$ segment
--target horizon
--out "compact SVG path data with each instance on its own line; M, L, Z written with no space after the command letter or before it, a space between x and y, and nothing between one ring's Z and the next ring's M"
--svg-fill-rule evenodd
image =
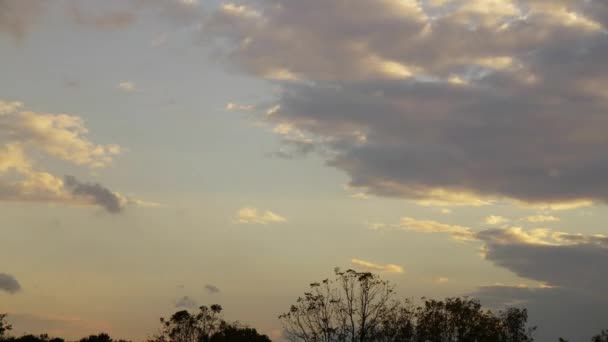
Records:
M0 303L0 310L14 326L13 334L45 333L70 339L105 332L116 338L139 341L157 332L159 317L202 305L221 304L228 320L244 322L276 341L285 340L279 317L311 283L331 276L334 267L374 272L394 285L404 298L471 296L492 310L516 305L527 308L538 341L583 340L608 327L608 233L607 229L608 171L608 3L602 0L85 0L0 0Z

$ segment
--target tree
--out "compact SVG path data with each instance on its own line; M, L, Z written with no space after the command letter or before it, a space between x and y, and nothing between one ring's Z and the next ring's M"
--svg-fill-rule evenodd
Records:
M216 304L209 307L205 306L201 306L198 313L192 314L186 310L179 311L175 313L168 319L161 318L160 320L162 325L160 334L152 338L149 342L270 342L270 339L265 335L259 334L256 329L250 328L237 323L228 323L221 318L222 307Z
M12 329L12 326L6 322L6 320L7 314L0 314L0 340L3 340L5 336L6 333Z
M100 333L97 335L91 335L87 337L81 338L79 342L130 342L121 339L117 341L113 340L107 333Z
M217 332L210 338L210 342L271 342L268 336L259 334L256 329L241 325L237 323L229 324L224 322L220 328L221 329Z
M599 334L593 337L592 337L591 341L594 342L608 342L608 330L602 330Z
M160 318L162 326L160 334L154 337L150 342L208 342L211 336L218 331L222 322L221 316L222 307L219 305L212 305L209 307L205 306L201 306L198 313L192 314L186 310L179 311L175 313L168 319Z
M61 338L52 338L47 334L34 335L30 334L28 334L18 337L13 337L7 340L7 341L14 342L65 342L65 340Z
M335 280L326 279L319 283L310 283L310 290L297 300L296 304L291 306L290 311L279 316L284 325L288 338L295 341L313 342L366 341L370 340L382 330L382 326L399 318L398 304L393 299L393 287L388 282L380 280L376 275L368 272L359 272L352 270L342 271L335 269Z
M531 342L534 328L527 328L527 310L512 308L495 314L489 310L484 310L479 302L468 298L448 298L442 301L423 298L423 303L416 307L409 301L399 301L394 298L393 286L370 273L351 270L342 273L336 268L334 281L326 279L319 283L310 283L310 290L300 297L288 312L279 316L290 340L300 342L484 342Z
M433 300L425 300L423 306L418 307L415 314L416 334L414 341L448 342L466 341L529 342L533 341L532 334L535 328L527 328L527 311L524 309L510 308L496 315L489 310L484 310L479 302L465 297L466 298L448 298L443 301Z

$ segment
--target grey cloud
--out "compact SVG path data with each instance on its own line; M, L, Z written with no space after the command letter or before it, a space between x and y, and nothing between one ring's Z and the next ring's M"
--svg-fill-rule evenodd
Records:
M21 290L21 286L17 280L12 275L4 273L0 273L0 291L4 291L9 293L12 294L19 292Z
M351 185L377 195L423 199L430 190L440 188L447 191L472 193L484 196L515 199L527 202L558 202L580 200L608 201L608 184L604 176L608 170L608 160L602 153L608 146L604 133L608 127L608 119L604 114L608 109L608 67L603 60L608 53L608 37L603 26L606 6L596 1L567 8L578 12L582 21L569 25L556 2L530 0L520 7L520 16L458 11L430 20L423 10L395 8L397 1L352 1L348 8L339 1L282 1L257 1L258 16L241 16L221 10L206 20L204 35L229 39L235 45L226 53L229 60L247 72L263 78L272 78L272 71L287 71L306 82L277 82L283 90L278 100L281 110L266 119L275 123L287 123L323 142L323 147L334 152L325 156L329 165L344 171L351 177ZM399 67L412 69L413 77L393 77L385 72L406 73ZM364 144L356 139L355 131L366 135ZM323 7L323 13L314 10Z
M575 341L587 340L590 336L602 329L608 309L608 275L605 271L608 267L608 238L603 235L589 235L555 232L544 229L525 230L518 227L499 229L488 229L473 233L467 227L459 227L471 232L472 237L483 244L482 249L484 258L498 267L509 271L522 278L540 283L539 287L495 285L481 287L470 295L481 300L487 307L502 308L510 306L525 307L529 309L531 321L542 328L539 332L539 341L555 341L559 336L568 337ZM438 227L419 227L414 231L430 233L442 232L454 235L458 226L450 226L435 222L427 222L427 225L433 224Z
M106 12L96 13L91 13L86 7L82 7L78 2L72 2L68 10L69 15L76 24L80 26L101 29L118 29L127 27L132 25L137 20L135 13L128 9L114 10L110 10Z
M314 143L310 142L298 141L286 139L283 139L281 143L283 144L282 148L278 151L270 153L269 156L284 159L292 159L296 158L303 157L315 151L317 147Z
M198 307L198 302L188 296L184 296L180 298L175 302L175 308L180 308L193 309Z
M574 341L586 341L594 334L605 328L605 318L608 314L608 274L604 271L608 266L608 244L604 236L588 236L559 233L555 238L568 244L563 245L532 242L517 238L504 229L490 229L475 234L485 244L484 249L485 259L524 278L535 280L552 286L536 288L501 286L487 286L479 288L472 296L480 299L484 304L492 307L521 306L528 308L532 324L539 324L538 341L553 341L562 336Z
M40 17L48 12L48 8L52 6L58 8L65 13L68 19L73 21L77 26L98 29L122 29L133 25L141 14L153 12L160 18L178 26L188 26L201 20L204 14L200 6L177 0L139 0L107 1L101 2L72 0L62 1L26 0L0 0L0 33L5 33L14 37L17 41L21 41L37 23Z
M531 279L572 290L577 292L599 297L608 300L608 275L605 271L608 267L608 244L604 243L605 238L599 237L595 239L588 237L580 243L561 245L530 243L519 241L509 241L505 234L505 230L498 229L484 231L477 234L478 238L485 242L485 259L500 267L505 268L524 278Z
M212 294L216 294L220 292L220 290L219 288L215 286L210 284L206 284L204 288L207 292L207 293Z
M64 177L64 181L66 188L70 190L74 196L84 196L88 197L94 201L94 203L102 207L110 213L119 213L123 211L123 204L120 197L100 184L96 183L83 183L81 182L73 176L69 175Z
M498 309L510 306L527 307L531 325L537 325L538 329L535 334L535 340L540 342L549 341L557 341L560 336L570 341L589 341L591 337L606 328L605 318L608 314L608 300L591 296L567 289L553 288L532 288L501 286L484 286L469 295L480 300L484 305Z
M0 0L0 33L6 33L12 36L18 41L24 38L40 13L44 4L44 0Z
M180 0L128 0L124 1L119 1L109 2L110 6L108 8L91 12L95 7L83 5L81 1L74 1L69 8L68 13L76 23L82 26L103 29L118 29L130 26L136 22L138 17L143 14L152 13L161 19L178 26L188 26L195 22L202 20L203 14L201 6L195 3L190 3Z

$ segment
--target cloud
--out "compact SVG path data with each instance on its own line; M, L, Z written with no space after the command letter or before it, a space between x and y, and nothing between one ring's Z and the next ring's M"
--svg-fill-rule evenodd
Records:
M175 302L175 306L176 308L180 308L193 309L198 308L199 305L197 301L188 296L184 296L180 298Z
M608 267L608 237L599 235L591 236L579 235L576 239L572 239L573 235L564 233L547 234L549 232L525 232L520 229L502 229L484 231L477 234L478 238L484 242L484 258L500 267L506 268L524 278L531 279L554 286L606 299L606 284L608 284L608 277L602 270Z
M605 318L608 314L608 301L604 298L600 298L564 288L559 288L516 286L494 286L483 286L469 295L480 300L486 306L497 309L502 309L506 307L524 307L528 309L530 324L538 326L534 336L537 341L557 341L560 336L570 341L588 341L591 337L605 328Z
M44 0L22 0L18 1L8 0L0 0L0 33L5 33L12 36L16 41L21 41L35 23L43 8L44 4Z
M97 13L92 13L89 9L85 10L76 2L71 2L68 11L71 18L78 26L87 27L98 29L122 29L135 23L136 19L136 15L129 9L113 10Z
M368 271L378 272L395 273L403 273L404 271L403 267L393 264L380 265L372 262L354 258L350 260L352 264L361 268Z
M368 226L369 229L372 230L378 230L376 231L382 230L388 228L388 225L384 223L369 223Z
M529 216L524 219L527 221L533 223L534 223L555 222L560 220L559 218L554 216L548 215L536 215L532 216Z
M497 225L508 222L509 221L507 218L500 216L495 215L491 215L487 217L486 217L484 221L486 224L491 225Z
M135 83L134 83L130 81L124 81L120 83L119 83L117 87L119 89L122 91L129 93L135 92L137 89Z
M263 212L259 211L256 208L246 207L239 210L236 215L234 222L238 224L256 224L265 225L270 224L287 222L287 219L271 211L267 210Z
M82 183L70 176L62 178L45 171L38 164L39 157L46 155L75 165L93 169L107 167L121 151L120 146L114 144L102 145L91 142L87 136L89 132L81 118L72 115L34 112L23 110L24 104L20 102L0 101L0 201L21 202L42 202L81 205L99 205L111 212L117 213L126 205L148 206L152 204L109 191L99 184L90 184Z
M473 240L475 237L473 232L470 227L446 224L430 220L420 220L409 217L402 217L398 226L402 230L424 233L446 233L451 235L454 240Z
M19 143L25 147L31 147L42 151L50 155L75 164L92 167L104 167L112 163L112 157L120 153L120 146L114 144L102 145L95 144L87 139L88 131L82 119L76 116L65 114L44 113L21 110L23 104L19 102L9 102L0 100L0 143L5 142Z
M120 197L116 194L101 185L97 183L82 183L73 176L67 175L64 179L64 183L67 189L71 191L74 196L83 196L91 198L94 202L96 204L104 208L111 213L120 213L123 209L123 205Z
M216 286L210 284L206 284L204 288L207 292L207 293L212 295L220 292L220 289Z
M356 199L362 200L366 200L370 198L366 193L360 192L356 192L358 193L351 194L349 197Z
M608 22L608 11L601 1L582 2L538 0L525 2L506 0L498 2L466 1L435 2L435 7L416 1L376 0L337 1L313 0L304 2L280 0L276 2L256 2L251 6L222 7L206 18L202 32L209 39L218 41L227 60L248 74L274 82L281 90L277 100L280 110L264 119L275 125L286 124L312 138L332 153L323 154L329 165L350 175L350 185L370 194L419 200L431 204L483 205L498 200L514 200L529 204L552 206L563 203L608 202L608 185L603 176L608 163L600 152L608 148L604 133L608 127L608 120L603 114L608 108L608 69L602 61L608 50L604 23ZM365 133L365 142L355 138L354 131Z
M255 110L255 106L253 105L246 105L229 102L230 103L226 104L225 109L227 111L235 111L246 112Z
M0 290L3 291L7 292L10 294L14 294L20 291L21 290L21 286L17 280L12 275L4 273L0 273Z
M515 286L497 285L480 287L472 296L480 298L485 305L500 308L507 306L521 306L528 307L533 324L540 324L539 340L554 340L559 336L569 337L575 340L583 340L602 329L606 314L608 274L604 271L608 266L608 236L597 234L588 234L557 232L546 229L525 229L520 227L496 228L474 232L469 228L428 221L405 218L402 226L409 230L424 233L443 233L458 236L465 235L468 241L482 243L482 257L496 266L512 272L518 276L535 282L542 285L535 287L521 285ZM573 320L572 317L585 317L584 320Z
M445 277L439 277L435 279L435 283L440 284L444 284L449 282L449 278Z

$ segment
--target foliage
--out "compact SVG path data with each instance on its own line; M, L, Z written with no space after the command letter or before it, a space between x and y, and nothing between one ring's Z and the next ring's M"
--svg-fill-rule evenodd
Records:
M602 330L599 334L593 337L591 341L594 342L608 342L608 330Z
M11 342L65 342L65 340L61 338L53 337L51 337L47 334L35 335L29 334L28 334L18 337L12 337L8 339L6 339L6 341Z
M284 325L287 336L291 341L314 342L386 342L391 341L414 342L457 342L461 341L474 342L490 341L505 342L526 342L533 341L531 336L534 329L527 328L527 310L512 308L497 314L483 309L479 302L466 298L449 298L443 301L423 299L423 304L416 307L409 301L399 301L395 299L393 286L368 272L359 272L352 270L342 271L335 269L335 280L326 279L319 283L310 283L310 291L303 294L287 312L279 316Z
M7 314L0 314L0 339L9 331L12 329L12 326L6 322L6 320Z
M270 339L265 335L258 334L257 330L248 327L242 326L237 323L230 324L221 318L222 307L216 304L209 307L205 306L201 306L198 313L192 314L186 310L179 311L175 313L168 319L161 318L161 332L147 342L242 342L270 342Z

